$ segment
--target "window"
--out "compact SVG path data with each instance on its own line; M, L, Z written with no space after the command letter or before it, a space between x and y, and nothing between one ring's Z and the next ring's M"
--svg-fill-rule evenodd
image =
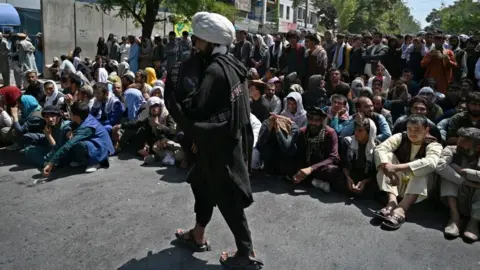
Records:
M297 8L297 20L303 20L304 18L305 13L303 8Z
M316 13L312 12L310 14L310 18L309 18L310 20L310 24L315 25L319 22L317 22L317 17Z
M287 6L286 11L286 19L289 20L290 18L290 6Z

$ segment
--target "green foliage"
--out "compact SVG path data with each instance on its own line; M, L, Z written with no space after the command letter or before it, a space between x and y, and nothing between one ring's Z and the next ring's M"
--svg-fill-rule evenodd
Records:
M338 21L339 31L343 32L344 31L348 30L348 26L353 22L355 13L357 11L359 4L359 0L332 0L332 4L335 9L336 9L338 16Z
M235 6L213 0L98 0L96 5L90 5L93 7L106 13L111 13L118 17L125 18L133 18L135 22L142 26L142 36L150 36L153 30L154 24L166 20L173 23L182 22L186 20L190 20L193 15L199 11L207 11L221 14L233 21L237 12ZM161 6L169 8L174 15L173 15L168 18L160 18L158 12Z
M319 9L320 22L325 28L330 29L335 28L335 19L338 19L338 26L340 31L345 31L351 33L359 33L365 30L371 30L374 28L386 33L417 33L420 29L420 24L413 17L410 13L410 10L402 0L313 0L314 6Z
M480 4L478 1L468 0L457 0L453 5L447 6L443 6L439 9L433 9L426 19L430 24L430 26L426 27L426 30L434 30L436 29L441 30L447 33L458 34L473 34L477 31L480 24Z

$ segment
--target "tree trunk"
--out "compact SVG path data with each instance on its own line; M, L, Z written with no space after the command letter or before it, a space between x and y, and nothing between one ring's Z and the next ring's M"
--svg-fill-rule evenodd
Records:
M145 2L147 3L145 8L146 12L144 18L144 22L142 25L142 37L146 38L150 38L151 37L158 13L159 10L160 0L149 0Z

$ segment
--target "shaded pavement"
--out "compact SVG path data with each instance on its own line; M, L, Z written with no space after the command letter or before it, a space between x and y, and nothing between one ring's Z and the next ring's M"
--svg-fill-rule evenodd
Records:
M100 170L93 174L83 174L78 170L67 168L53 172L54 181L38 185L32 185L34 179L39 178L39 171L23 164L21 155L0 149L0 269L129 269L222 269L217 259L222 251L234 251L235 245L231 234L217 209L207 230L207 235L212 244L213 251L205 253L193 253L177 247L172 242L176 228L187 229L194 225L193 198L190 188L184 181L186 172L177 168L154 167L141 167L139 160L113 157L109 170ZM460 239L450 241L443 238L442 228L447 220L446 214L434 210L435 206L424 204L414 207L405 225L397 232L384 231L377 226L370 224L371 209L378 209L381 205L371 201L359 201L332 194L325 194L317 190L297 190L280 180L254 177L253 184L255 202L247 211L256 251L266 264L266 269L480 269L480 244L466 244Z

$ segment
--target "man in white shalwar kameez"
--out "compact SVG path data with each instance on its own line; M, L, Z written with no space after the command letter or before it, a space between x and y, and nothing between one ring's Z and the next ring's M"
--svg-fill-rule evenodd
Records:
M427 198L429 191L432 187L435 175L434 173L443 148L441 144L437 142L435 138L429 135L428 121L426 117L418 115L411 115L407 121L407 132L395 134L378 146L375 150L375 162L378 170L377 181L380 190L386 192L388 196L388 204L382 209L375 212L376 216L384 220L381 226L391 229L398 229L405 221L405 215L408 210L414 203L419 202ZM403 198L398 204L397 198Z
M2 34L0 31L0 73L2 76L3 82L3 86L9 86L10 84L10 70L9 57L10 51L8 47L8 42L5 38L4 39Z
M437 168L437 172L441 177L441 197L446 198L450 212L450 220L445 228L444 232L447 237L456 237L460 236L461 220L461 214L470 218L463 234L466 239L473 242L478 240L479 233L478 228L480 217L480 129L474 128L461 128L458 132L457 146L447 146L442 152Z

